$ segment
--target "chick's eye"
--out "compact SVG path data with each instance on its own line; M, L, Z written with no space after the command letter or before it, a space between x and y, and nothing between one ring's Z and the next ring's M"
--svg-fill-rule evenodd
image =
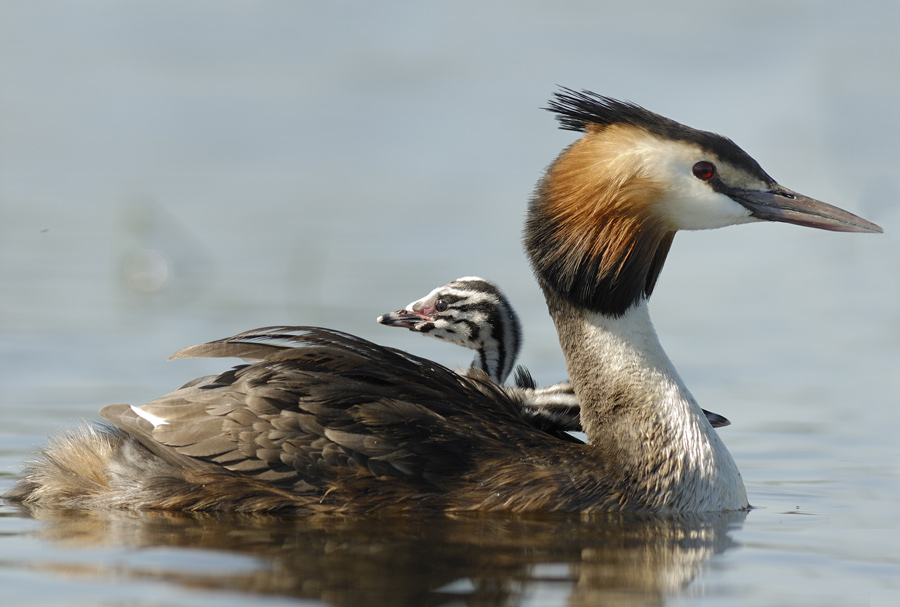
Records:
M708 161L702 160L694 164L692 170L694 176L700 180L707 181L716 176L716 168L714 164Z
M443 300L438 300L435 304L435 310L438 312L445 312L448 308L449 306L447 302Z

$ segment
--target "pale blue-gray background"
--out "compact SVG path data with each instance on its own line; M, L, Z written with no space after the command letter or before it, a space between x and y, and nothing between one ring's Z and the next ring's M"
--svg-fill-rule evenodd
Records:
M270 324L324 324L463 367L467 352L375 324L374 319L461 275L482 275L506 289L527 327L522 360L543 384L565 374L552 327L518 242L525 205L543 168L574 138L540 108L559 84L628 99L693 126L732 137L784 185L860 214L886 228L881 236L831 234L782 225L757 225L678 236L650 306L662 341L700 403L734 421L722 434L742 470L755 510L734 537L744 549L728 552L692 590L669 601L745 604L893 604L900 594L900 455L897 407L900 330L897 216L900 192L900 6L895 1L632 2L112 2L6 2L0 8L0 462L10 474L48 433L95 417L99 406L112 402L144 403L222 362L165 360L179 347ZM67 604L72 588L52 585L33 604ZM3 524L15 532L29 524L13 516ZM0 541L0 563L17 560Z

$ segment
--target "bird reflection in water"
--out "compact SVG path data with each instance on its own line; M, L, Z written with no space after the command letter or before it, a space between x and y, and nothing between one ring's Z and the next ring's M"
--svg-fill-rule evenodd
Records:
M555 514L451 513L442 515L290 516L106 512L74 517L67 510L35 508L26 513L42 522L37 535L62 549L87 552L75 562L70 556L57 563L45 552L41 562L22 564L60 575L99 581L113 577L119 580L157 580L183 587L320 600L333 605L515 605L539 595L554 603L572 605L657 605L683 592L703 572L711 556L737 546L729 534L742 524L747 512L677 517L640 516L617 514ZM123 547L129 555L162 548L174 555L184 548L186 558L171 557L168 567L133 559L110 559L107 553L91 564L98 547L108 551ZM223 555L233 555L240 566L217 570Z

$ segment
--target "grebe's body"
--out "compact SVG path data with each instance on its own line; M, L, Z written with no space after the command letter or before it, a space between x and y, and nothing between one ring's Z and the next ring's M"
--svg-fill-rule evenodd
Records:
M175 357L202 356L242 357L253 362L181 389L141 407L110 405L100 413L114 428L80 432L55 441L6 497L20 502L63 506L252 511L360 511L386 509L696 512L747 509L747 497L738 469L663 351L650 322L646 306L676 230L713 228L759 220L782 221L830 230L873 232L881 229L853 215L781 187L732 141L684 126L639 107L600 96L564 90L550 103L564 127L585 133L552 163L530 203L524 244L555 323L589 444L579 445L554 438L524 421L521 404L487 378L462 377L432 362L331 330L289 327L258 330L180 351Z
M412 302L402 309L379 316L376 321L387 326L405 328L420 334L466 347L476 352L470 368L485 372L496 384L504 384L518 357L522 340L521 324L509 300L497 285L480 277L462 277L433 290L424 297ZM528 417L540 419L544 428L567 431L581 431L579 406L571 381L566 381L539 388L527 370L519 365L516 369L514 390L525 406ZM731 421L721 415L702 409L703 413L714 428L729 426Z

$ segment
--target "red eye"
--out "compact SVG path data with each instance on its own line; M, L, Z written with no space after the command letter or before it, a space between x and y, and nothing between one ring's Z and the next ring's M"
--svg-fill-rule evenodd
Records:
M712 179L716 174L716 168L714 164L708 161L700 160L692 168L693 175L699 179L705 181Z

